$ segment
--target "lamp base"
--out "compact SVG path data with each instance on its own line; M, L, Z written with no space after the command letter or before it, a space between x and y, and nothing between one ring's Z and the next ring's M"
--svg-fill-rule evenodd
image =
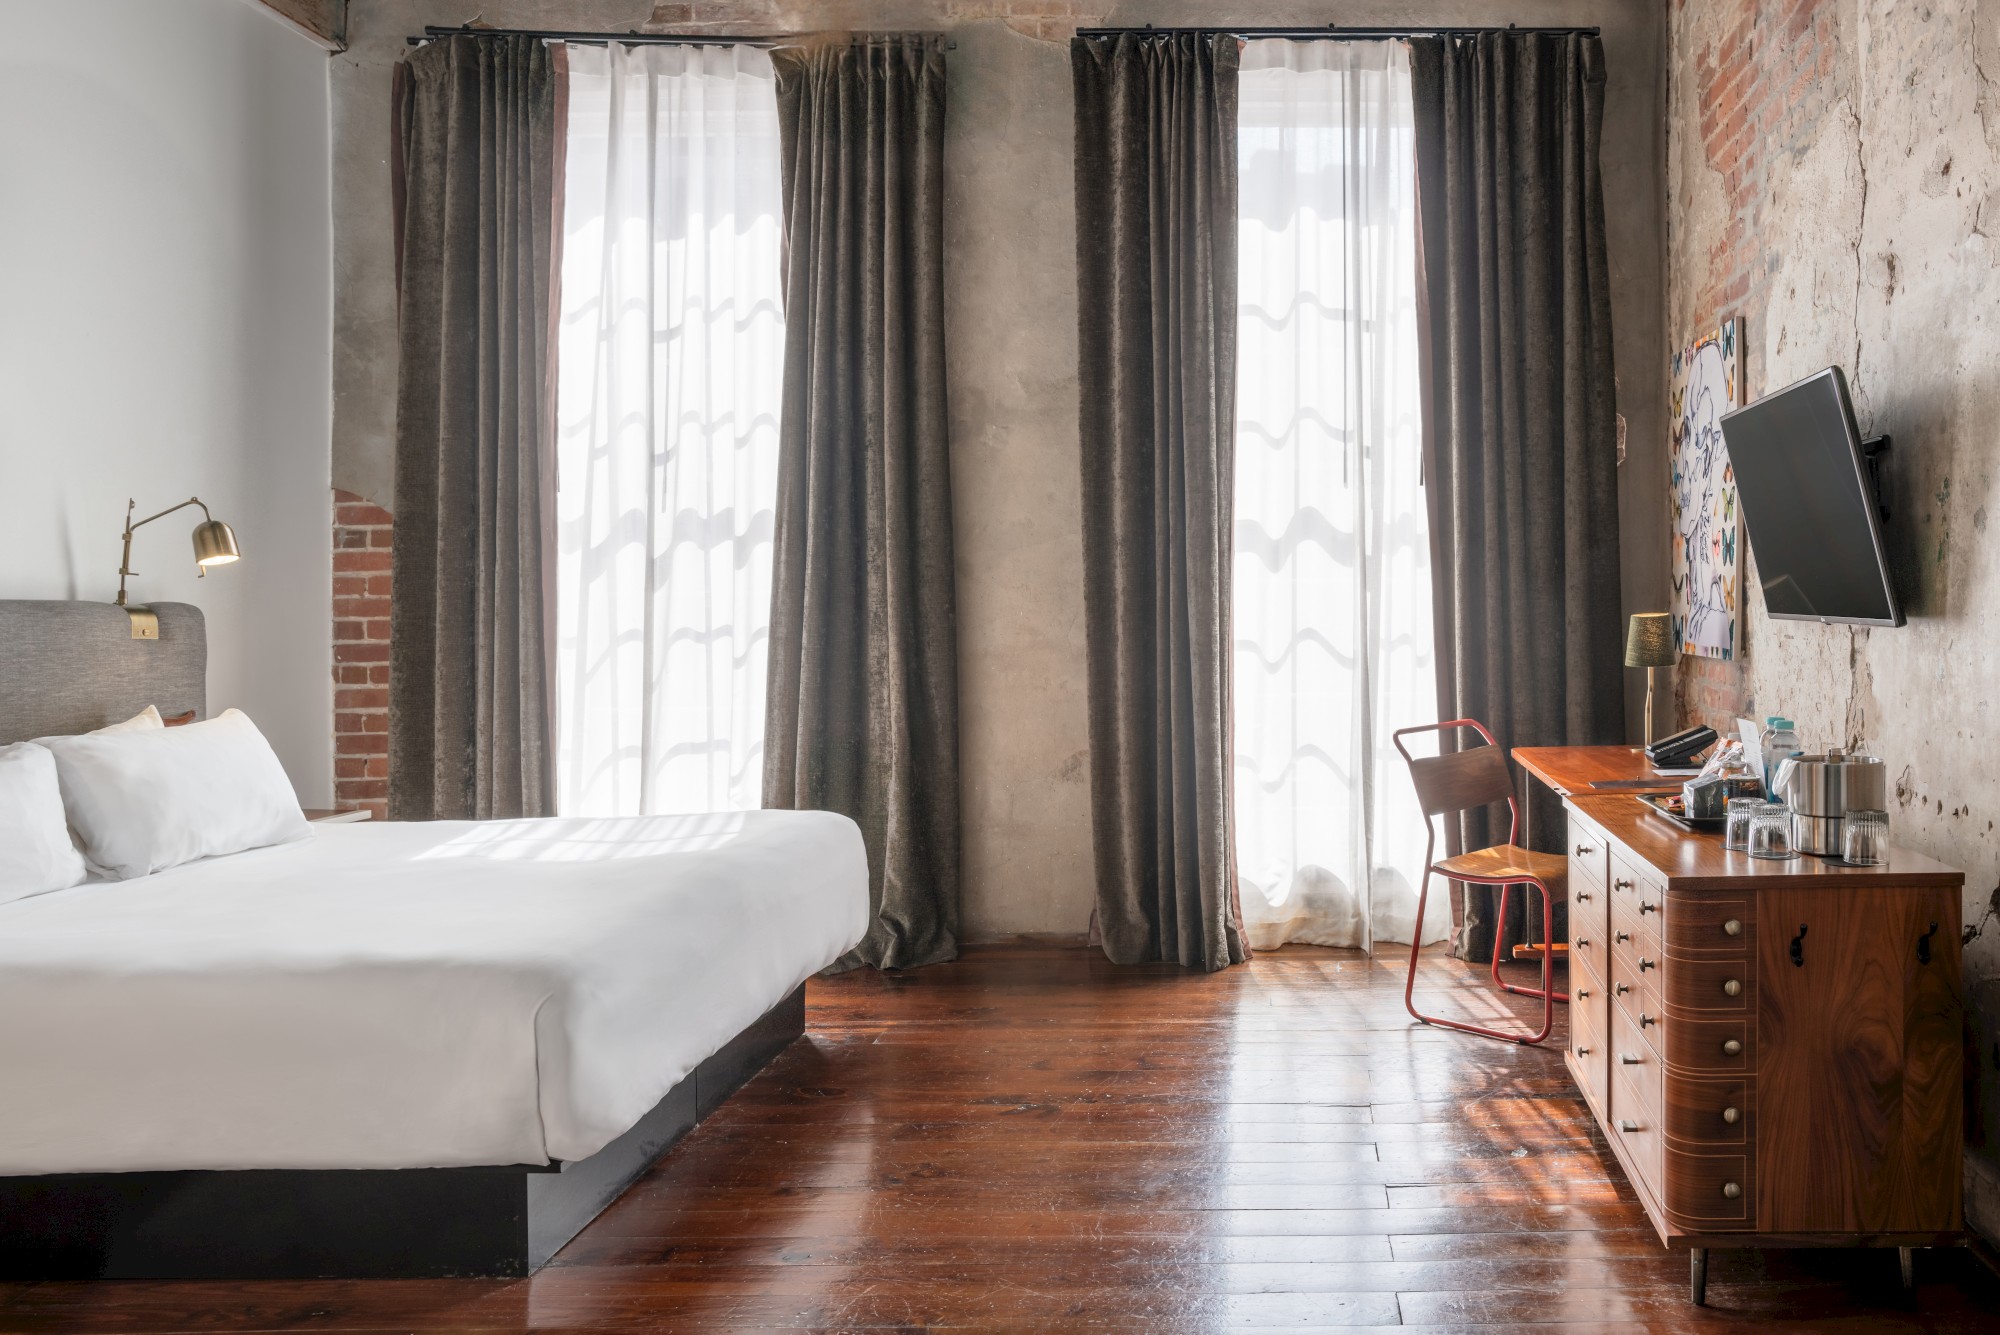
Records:
M1649 666L1646 670L1647 687L1643 715L1643 737L1645 746L1650 747L1654 740L1654 700L1657 669Z

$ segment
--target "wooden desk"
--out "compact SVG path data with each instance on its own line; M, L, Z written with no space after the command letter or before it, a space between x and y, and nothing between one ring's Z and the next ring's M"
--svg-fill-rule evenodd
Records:
M1677 789L1686 781L1687 775L1661 775L1646 759L1642 747L1574 747L1516 747L1510 754L1523 769L1552 789L1560 797L1590 793L1592 782L1649 779L1657 781L1646 788L1623 788L1620 792L1661 791Z
M1702 1302L1708 1248L1758 1246L1892 1246L1906 1249L1962 1241L1963 991L1960 948L1961 872L1915 852L1895 850L1884 868L1850 868L1809 856L1774 863L1724 849L1716 834L1692 832L1641 805L1629 791L1590 793L1587 776L1624 777L1635 765L1628 747L1559 757L1546 748L1521 763L1566 793L1572 1031L1565 1061L1666 1246L1690 1250L1692 1295Z

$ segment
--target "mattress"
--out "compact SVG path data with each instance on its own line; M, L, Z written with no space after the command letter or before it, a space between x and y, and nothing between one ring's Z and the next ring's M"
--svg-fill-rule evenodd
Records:
M860 939L868 922L867 868L859 828L841 816L816 812L756 812L685 817L321 825L301 842L193 863L130 882L95 882L0 906L0 1175L179 1169L411 1167L535 1163L586 1158L628 1128L696 1065Z

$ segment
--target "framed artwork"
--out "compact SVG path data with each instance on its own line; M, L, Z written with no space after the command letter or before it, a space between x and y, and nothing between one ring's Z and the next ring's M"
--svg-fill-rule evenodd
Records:
M1736 484L1720 426L1721 415L1743 404L1743 320L1732 316L1673 353L1671 367L1670 514L1673 633L1679 652L1729 661L1737 656L1741 637L1742 551Z

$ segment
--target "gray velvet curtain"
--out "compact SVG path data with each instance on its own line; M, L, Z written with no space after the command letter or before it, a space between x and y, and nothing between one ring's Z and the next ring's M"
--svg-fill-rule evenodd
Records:
M390 816L395 819L480 818L544 815L553 811L550 652L554 548L553 295L561 185L560 54L536 39L505 36L455 36L420 47L397 67L394 90L400 335L390 696Z
M1419 205L1427 498L1430 516L1441 717L1479 717L1505 746L1609 743L1621 740L1623 687L1613 341L1599 151L1605 76L1601 43L1594 35L1498 34L1414 39L1411 43ZM1458 950L1483 963L1495 949L1540 936L1540 912L1517 890L1506 923L1495 922L1496 890L1466 886L1459 901ZM1544 788L1534 784L1533 843L1548 851L1561 849L1562 812ZM1446 829L1459 848L1497 842L1506 837L1504 809ZM1565 916L1558 905L1557 939L1564 937Z
M1249 957L1236 892L1231 779L1230 581L1235 374L1238 41L1231 37L1184 34L1074 39L1075 177L1078 238L1082 485L1096 903L1092 932L1114 962L1168 961L1214 970Z
M781 127L785 238L786 345L776 520L764 779L766 807L832 809L859 822L868 851L874 921L863 943L835 966L907 967L952 959L957 951L960 861L954 568L945 383L942 238L945 65L941 38L913 35L774 51Z

